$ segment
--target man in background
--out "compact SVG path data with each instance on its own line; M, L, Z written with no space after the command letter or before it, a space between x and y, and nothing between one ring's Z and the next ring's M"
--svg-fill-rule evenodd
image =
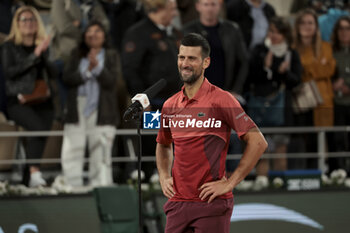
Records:
M213 84L223 89L234 93L241 94L242 90L248 71L248 56L245 44L239 27L236 23L220 19L219 17L222 5L219 0L197 0L196 4L196 8L200 15L198 20L195 20L186 25L183 30L185 34L192 33L196 33L200 34L207 39L211 48L211 55L210 53L211 62L210 66L205 71L205 77Z
M173 19L177 14L177 6L175 0L143 0L144 5L147 15L147 17L134 25L127 31L123 41L122 52L122 67L124 78L127 84L129 93L133 96L138 93L141 93L159 80L163 78L167 81L167 86L159 93L157 98L151 99L151 104L155 110L161 107L164 101L170 96L179 90L180 84L176 68L176 57L178 49L178 45L181 35L171 24Z

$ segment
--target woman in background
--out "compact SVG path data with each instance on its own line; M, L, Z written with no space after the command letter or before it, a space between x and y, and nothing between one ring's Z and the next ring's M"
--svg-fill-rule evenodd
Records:
M323 104L314 108L312 112L307 113L300 123L303 125L326 126L333 126L334 121L333 114L333 91L331 79L335 71L335 61L333 57L332 49L329 43L322 41L320 34L316 13L312 9L307 9L300 12L296 18L294 30L294 47L299 52L303 69L302 78L302 82L306 82L311 80L315 81L323 99Z
M300 83L302 69L300 59L298 54L295 50L291 48L292 42L292 31L288 22L284 19L280 17L275 17L270 20L267 36L264 43L256 46L252 51L248 80L251 95L248 101L248 113L259 126L269 127L278 126L293 126L293 120L291 97L291 90ZM275 135L273 136L268 136L270 152L285 154L287 151L289 137L285 135ZM287 170L287 158L282 158L277 158L273 160L273 170ZM257 174L266 176L269 169L269 161L266 159L262 159L257 166ZM266 111L266 105L271 107ZM257 102L262 103L260 106Z
M310 9L305 9L299 13L296 19L294 27L294 48L299 52L303 69L302 78L302 82L315 81L323 100L323 103L308 111L296 115L296 123L300 126L333 126L334 122L334 110L333 97L334 97L331 79L335 71L335 63L331 46L329 43L322 41L321 37L316 13ZM317 139L315 133L302 136L304 137L301 142L305 147L302 151L311 152L316 152L317 148ZM317 159L310 158L306 160L306 168L317 168ZM303 148L300 144L298 148ZM326 149L327 151L327 145L325 145Z
M95 186L109 185L113 183L111 158L114 135L114 131L117 119L117 110L116 85L117 79L121 77L119 56L115 50L109 48L107 41L107 32L103 25L98 21L91 21L83 34L83 40L76 50L71 54L70 59L65 68L63 80L68 89L68 96L65 110L66 114L65 118L64 135L62 153L62 162L63 174L67 183L74 186L81 186L84 184L83 179L83 175L85 148L87 143L90 158L89 171L89 177L90 185Z
M49 57L48 48L50 41L50 37L47 37L42 21L36 9L28 5L18 8L13 18L10 33L2 47L1 56L1 62L5 78L7 101L7 107L8 117L19 125L30 131L45 131L51 129L51 126L54 114L52 97L54 93L52 88L48 97L39 103L30 103L22 96L33 93L37 80L45 81L46 85L50 87L50 84L55 82L48 82L48 79L55 79L55 74L54 67L47 57ZM36 159L41 158L44 149L46 137L28 137L25 144L26 154L26 159ZM32 164L26 167L24 174L24 184L31 186L45 185L46 183L41 175L38 164ZM30 171L30 177L27 175Z

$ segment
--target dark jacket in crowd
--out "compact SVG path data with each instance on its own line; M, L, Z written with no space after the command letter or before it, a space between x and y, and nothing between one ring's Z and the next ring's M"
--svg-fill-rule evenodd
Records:
M184 25L192 21L199 18L199 15L196 9L196 1L192 0L177 0L177 5L180 15L182 25Z
M180 90L181 85L177 65L177 60L178 48L181 37L181 33L174 29L171 36L168 36L165 31L161 30L147 17L130 28L127 32L124 38L122 52L122 64L123 75L128 87L129 93L133 96L137 93L141 93L159 80L163 78L167 81L166 87L158 94L156 98L161 100L165 100ZM157 105L163 105L158 103Z
M225 58L225 83L223 89L241 94L246 78L248 71L248 56L245 44L239 27L236 23L226 20L220 20L218 30L224 52ZM195 20L184 26L184 35L193 32L198 33L207 38L208 36L207 32L204 27L199 20Z
M17 104L17 94L31 94L34 89L36 80L41 78L47 80L53 95L57 94L57 89L55 86L56 72L53 63L49 61L49 51L43 52L41 56L38 57L33 53L36 46L28 47L20 45L15 45L12 41L7 41L2 45L1 54L1 62L5 79L6 93L10 106L12 103Z
M106 13L106 14L110 21L110 30L113 42L113 43L118 50L121 51L122 41L125 33L129 27L140 20L145 16L142 7L138 7L137 1L133 0L121 0L117 3L105 1L101 1L101 3Z
M116 96L116 85L117 79L121 79L120 60L117 52L112 49L105 49L105 60L103 69L97 78L100 88L98 107L97 125L116 125L120 121L118 111L118 104ZM78 49L75 49L72 53L69 61L65 67L63 78L63 80L68 89L68 93L65 111L65 123L76 123L80 120L78 118L77 99L79 86L83 84L84 81L80 73L79 66L81 59L81 57Z
M268 48L264 44L260 44L255 47L252 52L250 62L249 73L247 81L248 85L249 83L250 91L256 96L260 96L265 97L270 96L276 93L280 90L282 84L285 86L285 125L292 125L293 121L292 98L292 89L298 85L301 81L302 67L299 55L295 50L291 49L290 51L291 57L290 64L290 68L286 72L282 74L278 72L279 68L281 64L285 60L285 56L281 57L273 56L273 61L271 67L272 75L269 79L267 72L265 68L265 58L268 53Z
M247 0L234 0L230 2L229 2L227 6L227 19L231 20L237 23L240 27L247 47L249 47L252 40L252 31L254 23L253 19L250 14L251 9L250 5L245 1ZM275 16L276 14L274 9L269 3L265 2L265 7L264 5L263 11L267 19L268 20Z
M13 9L13 1L11 0L2 0L0 4L0 33L8 34L10 31L13 14L12 7Z
M38 58L34 53L35 49L35 45L31 46L15 45L12 41L8 41L3 44L1 52L1 61L3 73L5 79L6 97L7 106L6 107L8 118L24 128L29 131L45 131L51 129L54 118L59 119L61 116L60 105L57 97L56 78L56 74L54 66L49 60L49 50L45 51ZM44 79L50 88L51 97L42 102L34 104L21 104L18 98L18 94L30 94L34 91L36 80ZM29 137L25 146L26 156L29 159L37 159L41 157L44 151L46 137ZM24 172L24 183L28 183L26 172Z

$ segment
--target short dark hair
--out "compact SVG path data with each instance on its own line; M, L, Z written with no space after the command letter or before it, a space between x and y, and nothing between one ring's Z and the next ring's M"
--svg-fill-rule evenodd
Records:
M199 34L195 33L190 33L183 37L183 38L181 41L181 45L186 46L197 47L201 47L202 51L202 57L204 58L209 57L210 53L210 46L208 42L204 37Z
M273 25L274 25L279 33L283 35L287 42L288 46L291 46L293 42L292 30L290 25L288 21L285 18L276 16L272 18L271 18L269 22L270 26Z

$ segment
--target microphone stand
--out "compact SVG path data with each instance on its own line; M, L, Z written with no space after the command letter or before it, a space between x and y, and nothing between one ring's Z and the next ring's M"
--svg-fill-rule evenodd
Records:
M133 112L132 118L130 120L126 119L124 120L128 122L128 121L135 122L137 126L137 133L139 145L139 150L137 163L138 171L138 183L137 187L138 193L138 229L138 233L143 233L143 224L142 205L142 200L141 181L141 168L142 148L142 142L141 127L142 121L141 123L143 110L141 107L138 111Z
M131 121L136 122L137 126L137 133L139 140L139 144L138 167L138 197L139 201L138 206L139 210L139 233L143 233L143 224L142 207L141 174L141 167L142 147L141 126L141 122L143 110L148 106L142 106L149 104L149 99L151 99L162 89L163 89L166 84L166 79L160 79L154 84L142 93L140 93L133 97L134 103L125 111L124 116L124 121Z

